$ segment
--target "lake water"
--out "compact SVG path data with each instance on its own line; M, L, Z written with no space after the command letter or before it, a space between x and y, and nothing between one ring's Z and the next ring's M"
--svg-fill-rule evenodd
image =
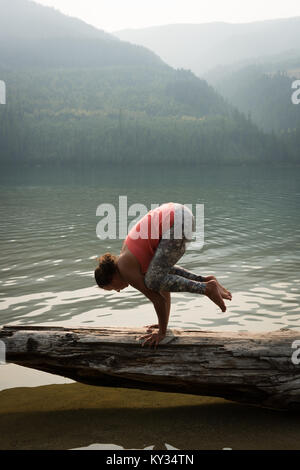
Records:
M196 241L191 243L179 264L195 273L205 275L214 274L233 294L232 302L226 301L228 311L224 313L207 298L187 293L172 293L172 306L169 327L223 331L262 331L275 330L285 327L300 329L299 285L300 281L300 225L299 221L300 201L300 168L208 168L140 168L121 169L116 167L82 171L33 169L2 173L0 180L1 207L0 324L52 324L66 326L114 326L139 327L156 321L156 314L152 305L143 295L130 287L119 293L107 292L99 289L95 284L93 276L97 256L107 251L118 254L123 240L100 240L96 234L96 226L100 219L95 212L101 203L111 203L118 209L120 196L127 196L129 205L140 202L150 209L152 204L171 201L194 205L204 203L204 247Z

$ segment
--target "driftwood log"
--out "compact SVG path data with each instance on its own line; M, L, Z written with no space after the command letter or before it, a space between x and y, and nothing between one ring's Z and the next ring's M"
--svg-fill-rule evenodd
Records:
M69 378L82 383L102 386L131 388L200 395L223 397L230 400L279 410L300 409L300 364L296 364L292 359L296 343L300 349L300 331L285 329L268 333L253 334L242 332L221 332L186 330L168 330L168 335L156 350L147 346L142 347L138 338L146 333L146 329L112 328L71 328L40 326L5 326L0 331L0 340L6 344L6 361Z

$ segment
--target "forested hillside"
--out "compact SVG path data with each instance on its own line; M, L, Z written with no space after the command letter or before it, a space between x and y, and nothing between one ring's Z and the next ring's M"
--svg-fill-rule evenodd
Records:
M18 33L9 40L0 42L0 79L5 81L7 89L7 105L0 105L0 159L3 164L55 164L59 165L117 163L151 164L156 162L197 164L206 163L292 162L297 159L290 143L288 151L286 144L276 136L263 134L250 119L228 104L207 82L196 77L192 72L181 69L175 70L168 66L157 56L144 48L106 37L83 37L90 30L88 25L80 24L78 37L74 36L74 23L66 16L66 30L73 33L62 36L64 15L57 14L50 9L35 4L33 13L31 2L27 0L10 0L23 6L24 25L18 22ZM55 36L52 26L59 17L59 36ZM32 37L28 39L28 24L32 24ZM34 27L39 9L40 13L38 27ZM9 21L13 24L15 16L11 14ZM40 36L45 22L45 36Z
M218 67L206 75L207 80L225 97L228 102L247 115L263 130L267 132L272 132L279 136L283 141L288 143L290 151L299 156L300 140L300 104L293 103L292 96L296 90L291 85L300 78L300 55L291 54L285 57L277 56L259 59L254 64L245 66L241 63L234 66Z
M229 67L224 70L217 69L212 76L212 72L208 78L215 88L229 101L241 111L247 114L250 113L254 121L264 130L278 132L282 130L286 131L291 128L300 127L300 107L293 104L291 98L293 91L292 84L300 75L300 54L299 59L289 66L284 63L278 63L277 67L272 64L256 64L242 68L233 72Z
M141 46L135 46L120 40L113 36L89 25L78 19L69 17L52 8L42 6L29 0L1 0L0 5L0 64L1 68L42 67L97 67L117 65L139 65L162 64L161 59L152 52Z
M7 162L21 162L25 161L66 163L71 161L84 162L160 162L185 161L191 163L264 161L268 159L279 160L285 157L284 148L273 138L262 135L256 127L241 114L226 105L222 98L205 83L186 71L175 71L171 69L135 68L115 68L64 70L60 69L36 70L23 70L21 77L18 72L6 72L5 78L10 87L7 99L9 104L0 108L1 160Z

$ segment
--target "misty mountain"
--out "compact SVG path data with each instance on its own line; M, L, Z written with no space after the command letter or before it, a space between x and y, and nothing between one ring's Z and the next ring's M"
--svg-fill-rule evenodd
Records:
M263 55L259 56L254 59L246 59L227 65L220 65L213 68L203 74L202 78L206 80L214 86L216 84L224 79L226 80L232 74L248 67L256 67L262 71L268 73L287 72L288 75L296 75L300 65L300 50L290 50L278 54L268 55Z
M7 86L7 104L0 107L0 159L2 163L15 165L28 164L60 165L118 163L127 164L195 163L215 164L294 161L299 157L293 148L288 152L285 144L276 137L263 134L253 122L227 103L208 83L187 70L174 70L152 52L141 46L135 46L100 32L80 21L68 17L52 9L38 5L26 0L3 0L0 4L0 25L2 29L0 44L0 79L5 81Z
M48 66L69 67L119 65L145 65L154 64L159 65L163 64L160 58L150 51L140 46L135 46L119 40L113 36L89 25L78 19L67 16L52 8L43 6L29 0L0 0L0 66L5 67Z
M300 79L300 53L297 55L292 54L270 56L263 58L247 65L243 62L229 66L218 67L210 71L205 77L231 104L247 115L250 114L252 119L259 127L268 132L272 131L276 132L287 131L291 129L300 128L300 105L292 104L291 97L293 91L292 84L295 80Z
M77 38L97 38L113 40L113 36L90 25L79 19L68 16L51 7L43 6L31 0L0 0L0 38L11 38L34 39L57 38L59 37L68 38L72 37Z
M275 136L265 135L247 118L229 105L204 81L199 79L189 71L143 67L114 67L96 68L44 68L0 71L0 77L8 83L7 105L0 107L0 161L4 164L13 165L30 164L57 165L146 164L239 164L273 162L297 162L298 156L292 147L288 153L285 143Z
M219 22L203 24L179 24L153 27L142 29L123 30L114 33L119 39L124 40L147 47L160 56L165 62L174 67L181 67L189 69L201 76L210 69L220 65L225 65L249 59L253 60L257 56L277 54L294 49L300 51L300 17L265 21L242 24L232 24Z

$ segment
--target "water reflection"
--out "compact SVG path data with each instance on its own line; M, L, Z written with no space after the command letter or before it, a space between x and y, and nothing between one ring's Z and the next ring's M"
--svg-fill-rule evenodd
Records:
M214 274L233 292L233 301L227 303L227 310L224 314L206 298L185 294L173 294L170 326L224 330L240 330L263 331L285 327L300 328L299 289L299 169L270 169L265 173L259 170L240 168L221 169L201 168L196 169L122 170L105 168L97 172L45 172L36 169L27 173L1 176L1 221L0 233L2 252L0 267L0 324L11 323L21 324L52 323L65 325L142 326L156 320L154 310L146 298L130 287L120 293L104 292L94 285L93 273L98 255L106 251L119 252L122 240L99 240L96 236L96 209L103 201L118 205L118 195L128 195L128 205L139 202L150 208L151 204L170 201L205 205L205 246L200 250L196 242L192 243L179 264L199 274Z
M284 413L242 405L219 398L126 389L94 387L74 383L31 388L6 390L1 392L0 409L0 449L71 449L87 447L95 443L111 444L126 449L142 449L153 446L155 450L166 449L166 443L176 449L221 449L225 448L242 449L299 449L299 412ZM127 431L130 422L130 432Z

